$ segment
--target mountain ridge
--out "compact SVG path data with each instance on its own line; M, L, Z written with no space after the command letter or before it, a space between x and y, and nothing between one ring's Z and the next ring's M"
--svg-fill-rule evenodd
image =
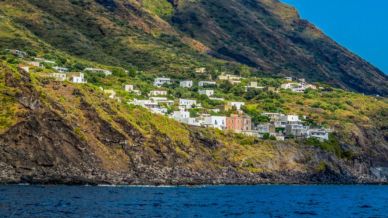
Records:
M166 72L178 74L183 71L203 65L215 70L228 63L233 65L246 64L257 69L260 73L269 75L303 77L310 81L327 83L342 88L367 94L388 95L388 76L361 58L340 46L307 21L301 19L295 9L276 0L233 0L226 4L221 0L203 1L155 1L151 0L135 1L102 0L96 1L86 0L48 1L24 0L17 2L7 0L2 3L4 16L8 17L16 24L21 26L54 48L80 57L110 65L133 65L142 70L155 73ZM8 48L10 44L0 43L1 47Z

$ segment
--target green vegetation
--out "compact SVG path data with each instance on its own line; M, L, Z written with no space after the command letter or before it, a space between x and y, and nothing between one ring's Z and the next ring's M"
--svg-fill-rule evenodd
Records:
M320 148L323 150L333 153L339 157L342 157L344 152L340 145L338 140L335 138L333 134L330 134L329 136L329 140L325 141L321 141L318 139L314 138L310 138L305 140L306 144L313 146L315 146Z
M144 7L150 11L158 16L163 17L169 16L173 14L174 10L172 5L166 0L143 0L141 1Z

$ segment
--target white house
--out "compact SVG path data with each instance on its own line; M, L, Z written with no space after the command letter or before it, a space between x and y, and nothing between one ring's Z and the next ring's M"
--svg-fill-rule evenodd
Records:
M246 91L249 89L263 89L266 88L262 86L258 86L258 82L254 81L251 81L246 87L245 85Z
M295 115L287 115L281 114L281 116L280 117L276 117L276 119L271 119L273 122L276 128L286 128L287 125L301 125L302 123L300 119L299 120L299 116Z
M180 87L187 88L191 88L193 85L193 81L191 80L184 80L186 81L181 81L180 83Z
M170 78L160 77L159 78L155 78L154 83L153 85L159 87L163 86L165 84L169 84L171 83L171 79Z
M204 89L206 90L199 90L198 93L202 95L205 95L209 97L214 95L214 90L208 89Z
M284 79L287 81L291 81L289 82L293 81L293 78L291 77L286 77Z
M102 73L106 76L112 75L112 72L108 70L96 68L85 68L84 71L94 73Z
M68 68L56 66L52 68L58 72L63 73L65 73L69 71L69 69Z
M79 84L87 83L86 79L84 78L84 74L82 73L76 73L78 74L73 74L71 77L71 82L76 83L81 83Z
M288 123L288 124L292 124L299 123L300 121L299 116L297 115L285 115L281 117L281 120Z
M169 93L165 90L152 90L151 92L150 90L149 96L165 96Z
M43 58L35 58L33 59L37 62L49 64L52 64L53 65L57 63L54 61L47 60Z
M305 90L310 89L316 89L318 88L314 85L304 83L306 82L297 83L294 82L290 83L286 83L281 85L281 88L284 89L288 89L292 91L293 92L299 93L303 93Z
M327 130L323 129L310 129L308 130L307 131L307 138L318 138L318 139L323 141L324 140L329 140L329 132Z
M275 121L280 121L283 116L285 116L284 114L278 113L273 113L265 112L267 113L263 113L261 114L270 118L270 120L274 122Z
M225 105L225 110L227 111L233 109L231 108L236 108L237 110L241 110L242 106L246 105L245 104L244 102L228 102L226 106Z
M131 102L128 103L131 104L144 107L147 108L151 108L158 107L158 104L157 103L152 101L153 100L141 100L135 99Z
M139 90L134 89L134 87L135 86L131 85L128 84L124 86L124 90L128 92L135 93L137 95L141 95L141 91Z
M178 111L174 111L171 117L176 120L180 122L186 121L184 120L190 118L190 112L185 110L180 110Z
M190 112L185 110L186 109L182 109L178 111L174 111L172 115L170 117L179 122L194 126L200 126L200 123L196 118L190 117Z
M26 57L27 56L29 55L25 52L20 50L14 49L8 49L5 51L7 51L16 56L18 56L22 58Z
M152 113L165 115L166 113L167 115L168 109L164 107L159 106L161 107L150 108L152 109L150 109Z
M41 66L40 62L36 61L29 61L28 64L29 65L33 67L41 67Z
M166 107L160 106L158 102L151 100L141 100L135 99L131 102L128 102L128 104L138 105L139 106L149 109L152 113L159 114L167 114L168 111Z
M227 129L226 128L226 116L208 116L210 117L205 117L205 124L214 127L212 128L217 128L221 130Z
M67 75L64 73L52 73L51 72L50 77L54 78L56 81L65 81L67 79Z
M167 97L151 97L150 100L159 104L165 104L169 106L170 106L174 105L174 101L172 100L168 100Z
M209 97L210 100L217 101L225 101L225 99L223 98L213 97Z
M201 74L206 73L206 68L204 67L199 67L201 68L196 68L195 71L196 73L200 73Z
M236 84L241 83L241 81L242 77L236 75L226 74L222 73L224 74L222 74L217 78L220 80L224 80L228 81L232 84Z
M285 129L286 135L291 136L299 137L303 137L307 136L307 132L309 128L308 127L301 124L287 124Z
M198 106L198 105L196 100L188 99L179 99L179 106L182 106L188 109L193 108L197 106Z
M220 113L221 111L222 110L218 108L214 108L209 110L215 113Z
M210 86L215 86L216 84L216 82L212 81L199 81L198 84L199 87Z
M271 124L267 123L265 124L260 124L256 126L256 129L258 133L262 134L266 133L270 133L271 131Z

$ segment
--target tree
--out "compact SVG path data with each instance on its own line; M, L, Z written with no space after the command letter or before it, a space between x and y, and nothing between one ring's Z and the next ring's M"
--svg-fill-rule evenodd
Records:
M120 68L117 68L113 69L112 73L114 76L121 77L126 77L128 75L125 71L125 70Z

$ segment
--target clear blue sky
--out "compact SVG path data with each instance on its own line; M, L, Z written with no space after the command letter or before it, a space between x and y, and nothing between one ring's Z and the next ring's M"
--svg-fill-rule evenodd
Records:
M351 51L357 54L383 71L388 75L388 0L280 0L297 8L302 17L308 20L340 44L344 46Z

